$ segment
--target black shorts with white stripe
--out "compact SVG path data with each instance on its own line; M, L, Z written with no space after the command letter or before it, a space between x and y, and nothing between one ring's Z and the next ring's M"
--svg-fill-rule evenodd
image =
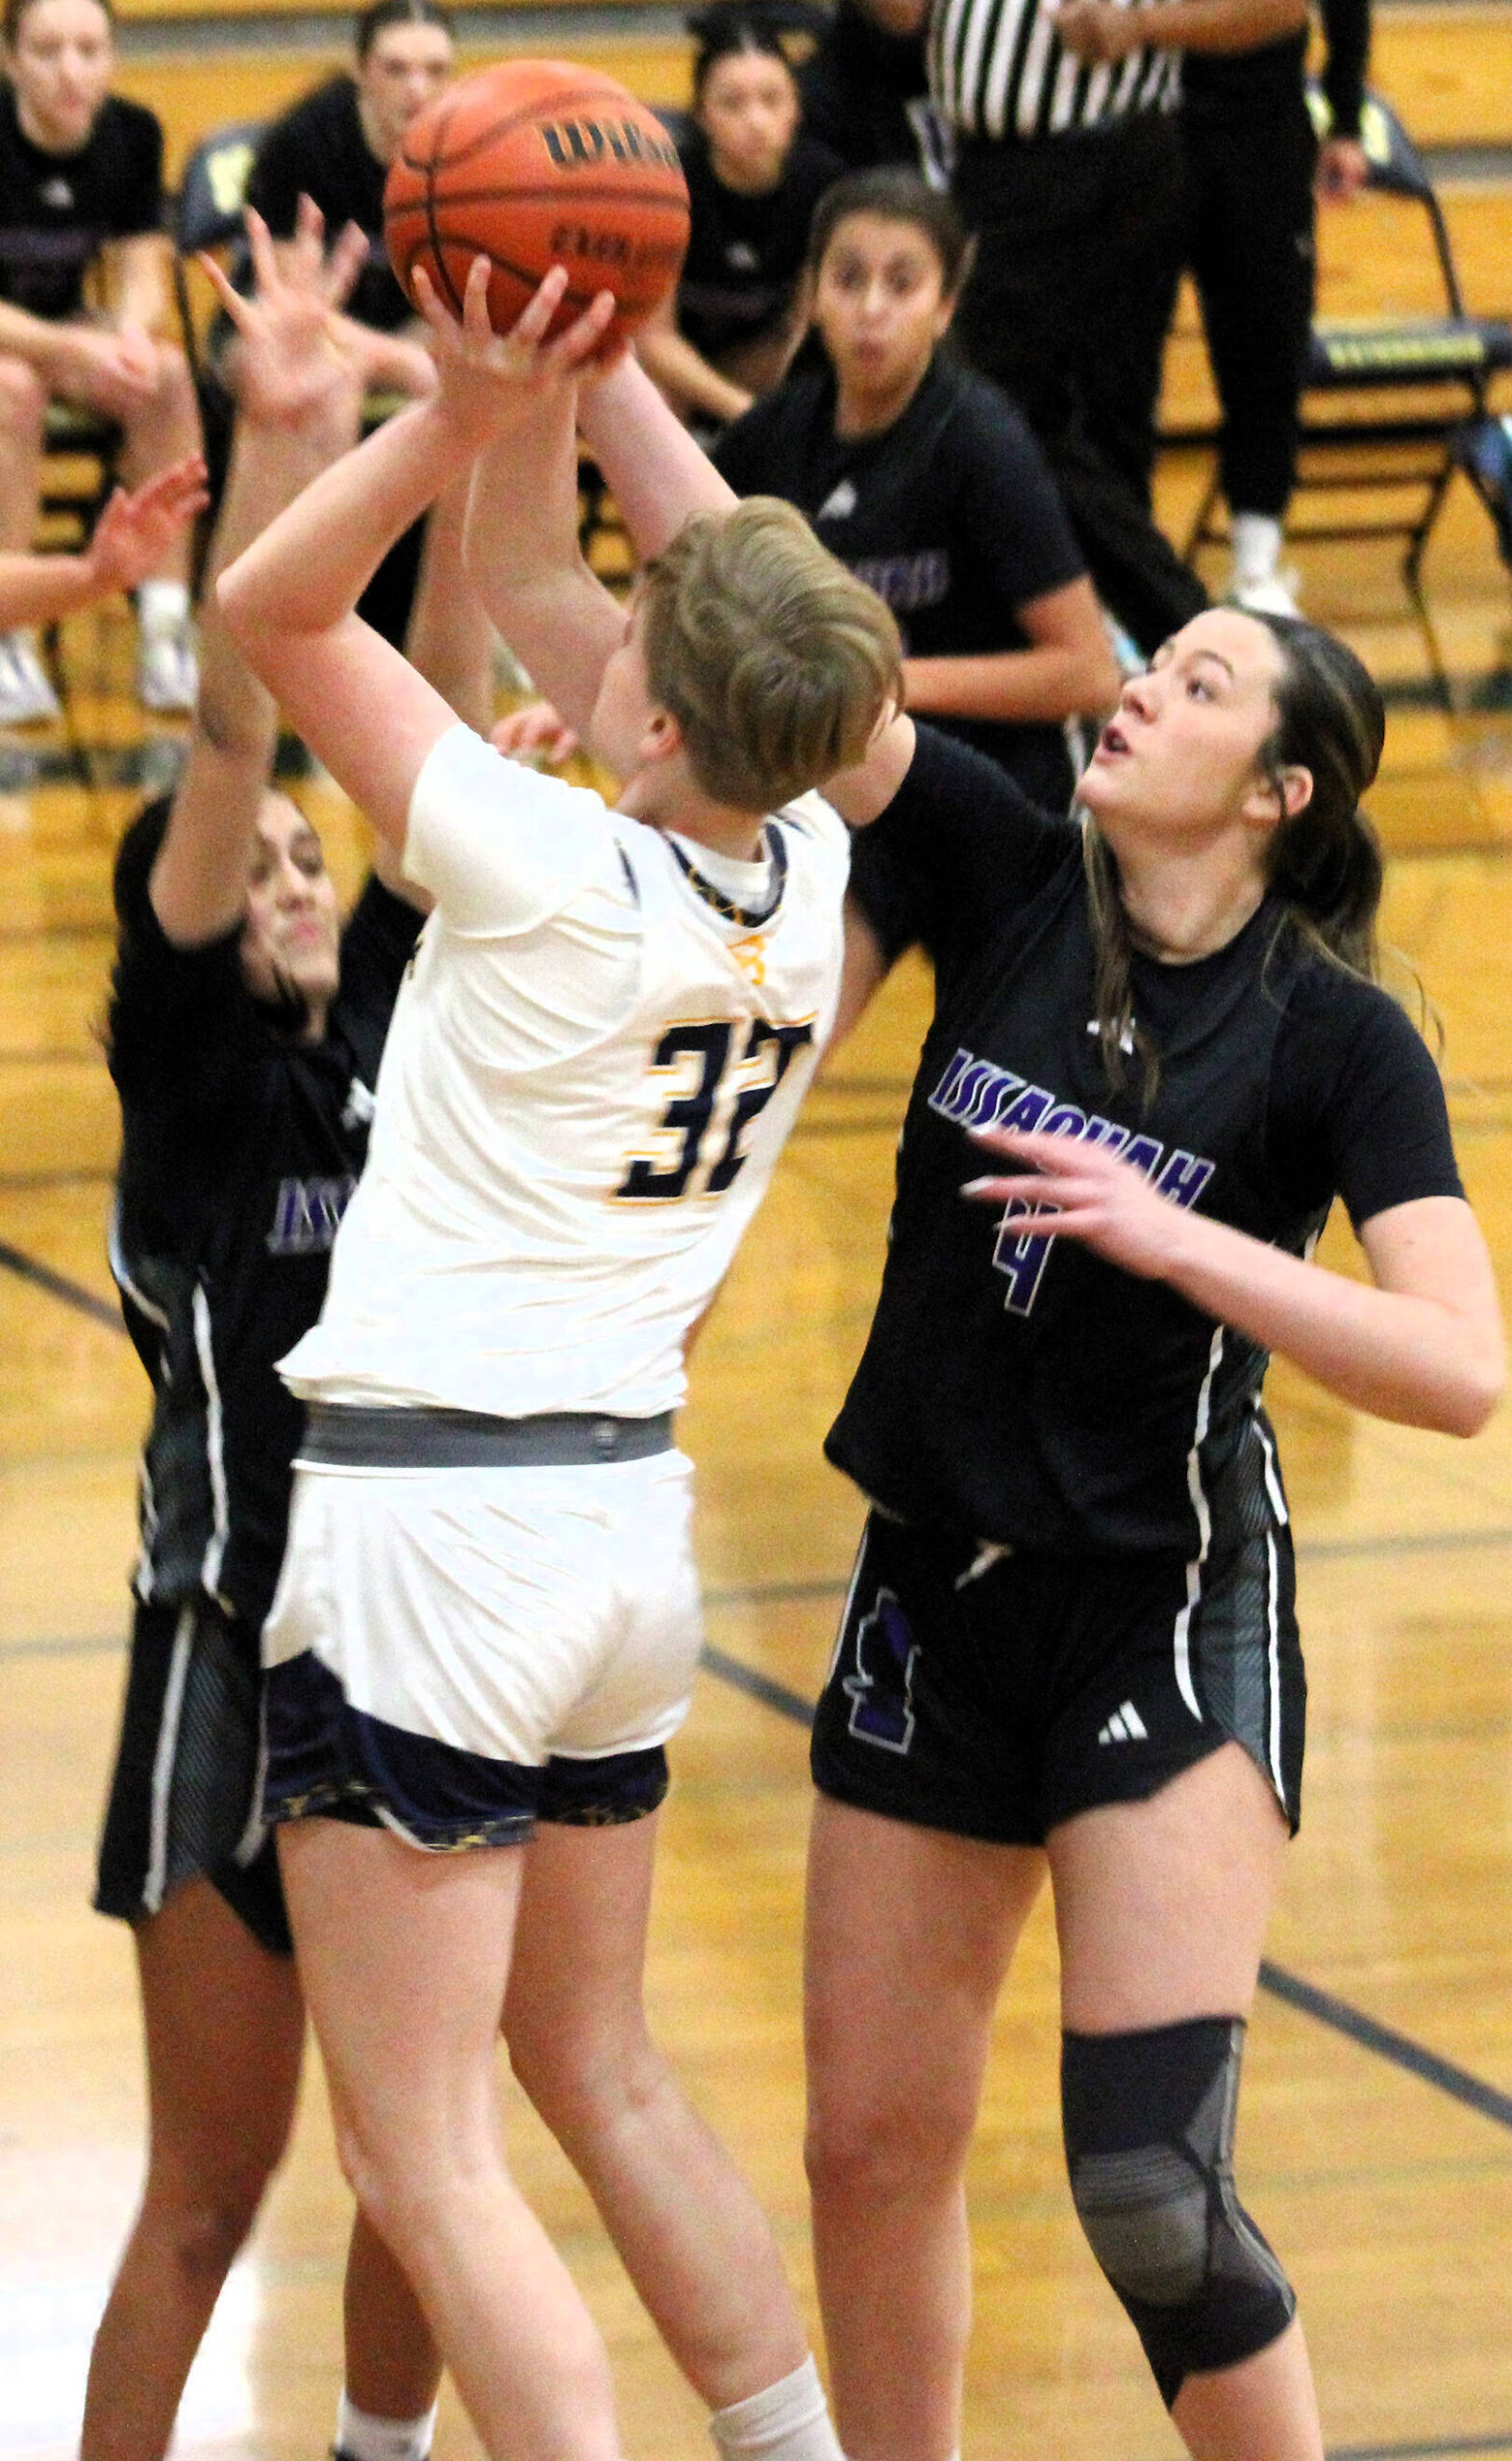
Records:
M135 1924L158 1912L187 1880L209 1878L260 1945L275 1954L290 1955L292 1947L272 1836L260 1825L260 1684L258 1633L201 1594L182 1604L138 1604L136 1612L118 1750L105 1814L94 1900L96 1909Z
M812 1771L821 1791L865 1810L987 1842L1037 1845L1063 1820L1104 1803L1143 1800L1231 1739L1243 1746L1273 1788L1294 1831L1299 1822L1306 1684L1296 1626L1291 1535L1285 1525L1215 1531L1200 1567L1174 1556L1072 1557L1001 1549L872 1513L864 1531L835 1654L812 1730Z

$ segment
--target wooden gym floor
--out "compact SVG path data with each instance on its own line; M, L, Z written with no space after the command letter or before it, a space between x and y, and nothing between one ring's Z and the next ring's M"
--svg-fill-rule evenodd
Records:
M1281 1369L1271 1380L1298 1523L1312 1707L1306 1803L1251 2038L1240 2144L1245 2194L1300 2284L1333 2452L1367 2457L1512 2452L1512 1418L1467 1446L1370 1424ZM109 959L109 861L140 776L171 758L171 729L143 730L129 699L130 629L116 613L67 628L72 713L93 783L68 777L60 739L0 741L0 2454L52 2461L73 2448L88 2343L138 2184L143 2102L129 1940L87 1909L92 1843L121 1680L136 1448L146 1389L114 1310L102 1250L116 1129L96 1036ZM819 1442L863 1336L881 1253L893 1143L928 994L910 964L812 1098L700 1351L682 1437L700 1465L709 1667L674 1763L650 1981L657 2022L693 2093L754 2176L809 2296L800 2150L799 1910L806 1799L803 1717L822 1676L858 1517L855 1497L822 1462ZM1306 559L1307 605L1347 631L1392 686L1392 729L1374 808L1393 854L1388 931L1438 1004L1463 1169L1501 1267L1512 1267L1512 1065L1504 982L1512 932L1512 608L1485 520L1458 489L1428 563L1429 591L1460 714L1431 705L1422 649L1384 557L1333 547ZM966 2449L1001 2461L1158 2461L1177 2450L1131 2334L1086 2254L1065 2193L1056 2125L1055 1948L1042 1909L1005 2001L971 2187L979 2297ZM180 2449L222 2461L314 2461L327 2445L339 2369L338 2286L348 2210L313 2064L293 2156L218 2314L185 2401ZM526 2110L512 2113L517 2166L612 2342L632 2461L690 2461L706 2449L697 2407L660 2351L570 2174ZM1486 309L1512 305L1506 190L1450 196L1473 297ZM1360 222L1328 228L1333 299L1411 285L1398 238ZM331 790L309 790L342 882L359 877L361 825ZM234 66L184 66L202 126L245 107ZM1202 480L1199 454L1163 470L1161 507L1180 536ZM438 2442L443 2461L470 2461L475 2440L448 2401ZM1172 385L1178 407L1202 382L1189 341L1175 345ZM1433 31L1413 57L1433 87Z

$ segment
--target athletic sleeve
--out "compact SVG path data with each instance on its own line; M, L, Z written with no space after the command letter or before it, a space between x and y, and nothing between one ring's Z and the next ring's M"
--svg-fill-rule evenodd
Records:
M1326 61L1321 82L1330 109L1332 134L1358 137L1370 44L1370 0L1322 0L1322 14L1326 42Z
M204 1119L243 1097L256 1048L255 1018L239 962L240 925L207 944L183 948L167 938L144 883L122 920L109 1015L109 1058L112 1077L122 1099L139 1113Z
M1015 609L1084 576L1086 567L1041 448L1008 398L985 378L976 378L965 390L954 433L960 460L960 499L998 589L1006 605Z
M938 965L967 960L1015 907L1029 897L1075 844L1075 825L1034 806L997 762L921 723L914 758L897 796L877 822L856 833L852 851L851 890L880 941L889 965L908 946L920 942Z
M440 737L423 763L412 791L404 858L406 875L434 896L449 929L481 935L514 935L534 930L559 911L583 888L600 887L626 904L632 893L602 797L508 759L460 722Z
M1420 1033L1387 992L1319 962L1299 981L1277 1039L1269 1123L1270 1151L1307 1209L1324 1206L1335 1194L1343 1199L1356 1232L1374 1216L1400 1204L1434 1196L1463 1197L1440 1073Z

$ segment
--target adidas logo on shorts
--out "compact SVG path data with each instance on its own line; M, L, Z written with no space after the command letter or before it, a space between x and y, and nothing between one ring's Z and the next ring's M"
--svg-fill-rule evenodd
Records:
M1097 1741L1101 1745L1147 1739L1148 1730L1133 1703L1127 1700L1099 1731Z

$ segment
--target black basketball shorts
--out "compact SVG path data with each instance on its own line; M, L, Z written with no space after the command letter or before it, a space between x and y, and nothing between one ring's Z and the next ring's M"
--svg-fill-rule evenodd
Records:
M1201 1567L1170 1555L1078 1558L997 1550L872 1513L864 1531L835 1653L814 1723L811 1758L815 1784L833 1798L900 1820L990 1842L1038 1846L1061 1821L1105 1803L1143 1800L1227 1741L1238 1741L1265 1776L1295 1831L1299 1820L1306 1684L1296 1626L1291 1535L1284 1526L1216 1539Z
M179 1605L138 1604L136 1611L120 1736L99 1851L95 1907L135 1924L161 1909L186 1881L208 1877L259 1942L273 1953L289 1955L292 1946L272 1838L260 1823L260 1682L258 1632L203 1595Z

